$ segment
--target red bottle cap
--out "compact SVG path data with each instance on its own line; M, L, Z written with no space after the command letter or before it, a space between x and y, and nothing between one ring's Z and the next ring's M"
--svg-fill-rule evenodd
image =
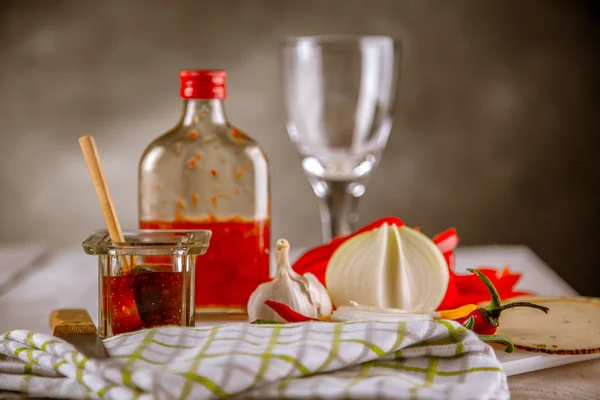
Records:
M221 99L226 98L226 89L225 85L226 81L226 72L222 70L182 70L179 74L181 83L180 92L180 96L185 99L210 99L214 98Z

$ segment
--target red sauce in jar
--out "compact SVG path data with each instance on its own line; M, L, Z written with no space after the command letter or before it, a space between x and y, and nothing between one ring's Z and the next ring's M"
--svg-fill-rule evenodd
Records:
M183 272L155 272L160 270L160 266L152 265L151 267L139 266L129 273L118 276L104 277L103 286L104 290L103 297L104 305L113 335L157 326L174 325L182 326L183 294ZM172 269L169 264L168 269Z
M250 295L258 285L269 280L270 220L249 221L240 218L222 221L216 219L205 221L194 221L179 219L172 221L140 221L140 229L167 229L187 231L204 229L211 230L212 234L209 247L206 254L197 258L196 265L195 305L198 312L245 312Z

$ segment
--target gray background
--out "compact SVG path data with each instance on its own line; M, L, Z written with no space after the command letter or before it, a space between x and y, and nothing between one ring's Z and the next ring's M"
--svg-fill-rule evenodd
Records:
M268 153L272 164L273 236L285 236L294 245L312 245L321 238L317 203L284 128L277 72L277 43L282 36L337 33L386 34L403 40L405 49L398 108L388 147L361 203L361 224L392 213L432 234L452 225L458 228L463 244L527 243L581 293L599 295L599 169L595 160L599 146L597 9L592 2L564 1L194 1L4 1L0 3L0 241L10 242L44 238L61 245L76 245L93 230L104 225L77 142L78 136L91 131L98 141L106 173L123 226L136 226L136 167L143 148L153 139L175 123L180 113L177 71L183 68L227 68L230 97L226 104L230 119L258 139Z

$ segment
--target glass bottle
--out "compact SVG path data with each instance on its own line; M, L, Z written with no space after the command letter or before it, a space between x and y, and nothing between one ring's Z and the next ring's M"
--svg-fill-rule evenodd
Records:
M183 100L183 113L175 127L152 142L144 152L139 167L139 219L141 229L212 230L210 250L196 263L195 305L196 313L244 313L250 295L259 284L269 280L270 222L270 198L268 161L264 152L256 141L227 121L223 101L226 96L226 72L221 70L186 70L180 72L181 87L180 94Z

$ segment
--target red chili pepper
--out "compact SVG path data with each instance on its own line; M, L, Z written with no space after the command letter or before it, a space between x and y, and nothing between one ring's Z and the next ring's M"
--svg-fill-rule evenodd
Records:
M270 300L266 300L265 303L268 306L287 322L299 322L314 321L318 321L318 319L312 318L304 315L297 312L287 305L282 303Z
M455 320L462 324L466 323L473 316L473 325L471 329L475 332L482 335L494 335L499 325L499 319L501 312L509 308L518 307L528 307L535 308L548 313L549 309L539 305L527 302L515 302L503 305L501 304L501 300L497 290L489 279L481 272L475 269L468 269L468 271L474 273L481 280L488 290L491 297L491 301L487 308L483 308L479 307L464 317Z

